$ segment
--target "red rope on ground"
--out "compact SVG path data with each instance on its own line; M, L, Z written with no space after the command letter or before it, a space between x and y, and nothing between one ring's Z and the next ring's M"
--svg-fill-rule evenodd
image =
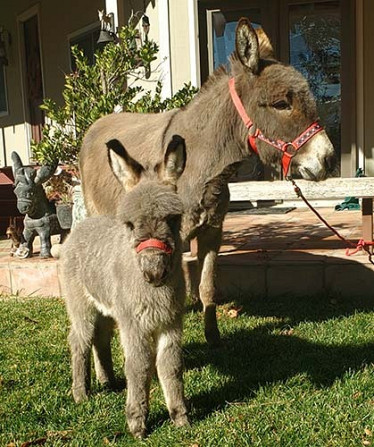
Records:
M295 192L298 197L301 198L308 207L324 224L331 231L340 239L345 243L351 247L346 247L346 256L350 256L357 253L359 251L364 250L368 254L368 258L370 263L374 264L374 262L372 259L372 254L370 251L369 247L374 245L374 241L365 241L361 239L356 243L351 242L343 236L325 220L309 202L305 197L302 192L300 188L291 177L287 177L287 180L291 181Z

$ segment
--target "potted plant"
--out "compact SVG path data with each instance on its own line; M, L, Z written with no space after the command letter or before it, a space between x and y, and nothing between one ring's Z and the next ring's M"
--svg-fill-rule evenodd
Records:
M69 229L72 227L73 219L74 187L80 183L78 172L75 167L67 166L58 166L55 173L48 181L45 186L47 198L55 203L56 209L56 214L60 225L62 229Z

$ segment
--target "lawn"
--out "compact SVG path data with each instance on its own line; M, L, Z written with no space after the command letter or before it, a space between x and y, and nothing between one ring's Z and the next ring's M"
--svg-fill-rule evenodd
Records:
M374 305L360 300L343 301L323 297L316 299L285 298L271 301L247 299L219 307L219 322L223 340L222 348L210 349L203 340L202 315L190 307L186 312L184 346L186 393L191 405L191 428L177 429L170 423L160 388L156 379L152 383L150 413L148 422L149 436L142 442L133 440L127 431L124 414L125 392L109 392L94 384L91 399L80 405L75 405L70 394L70 372L67 339L68 325L63 300L56 299L10 297L0 297L0 446L116 446L142 445L147 446L225 447L256 446L307 447L330 446L343 447L374 445ZM115 359L117 374L122 377L123 357L115 338Z

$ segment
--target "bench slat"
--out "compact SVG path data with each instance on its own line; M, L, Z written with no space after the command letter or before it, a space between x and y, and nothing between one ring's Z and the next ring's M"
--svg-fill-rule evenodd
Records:
M374 198L374 177L360 177L356 178L333 178L318 182L303 180L296 180L296 182L307 199L337 199L347 197L370 198ZM292 185L289 181L282 180L280 181L253 181L233 183L229 183L230 195L230 201L244 201L248 200L252 201L263 200L295 200L297 198Z

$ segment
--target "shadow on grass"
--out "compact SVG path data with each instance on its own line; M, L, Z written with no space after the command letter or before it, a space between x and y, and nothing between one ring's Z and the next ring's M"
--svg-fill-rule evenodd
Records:
M273 322L266 323L252 330L240 328L223 338L223 345L217 349L212 349L205 343L191 343L185 346L185 359L186 369L201 369L209 364L228 380L224 385L193 395L191 401L199 420L222 407L228 402L242 401L251 397L263 386L278 382L284 382L298 374L306 374L309 380L317 387L329 387L346 373L374 362L374 343L335 345L310 342L291 333L280 331L294 326L303 321L321 322L329 319L352 314L358 311L372 311L374 307L371 300L348 300L331 303L329 299L302 299L280 298L269 301L259 300L252 303L243 303L243 313L263 317L279 317Z

